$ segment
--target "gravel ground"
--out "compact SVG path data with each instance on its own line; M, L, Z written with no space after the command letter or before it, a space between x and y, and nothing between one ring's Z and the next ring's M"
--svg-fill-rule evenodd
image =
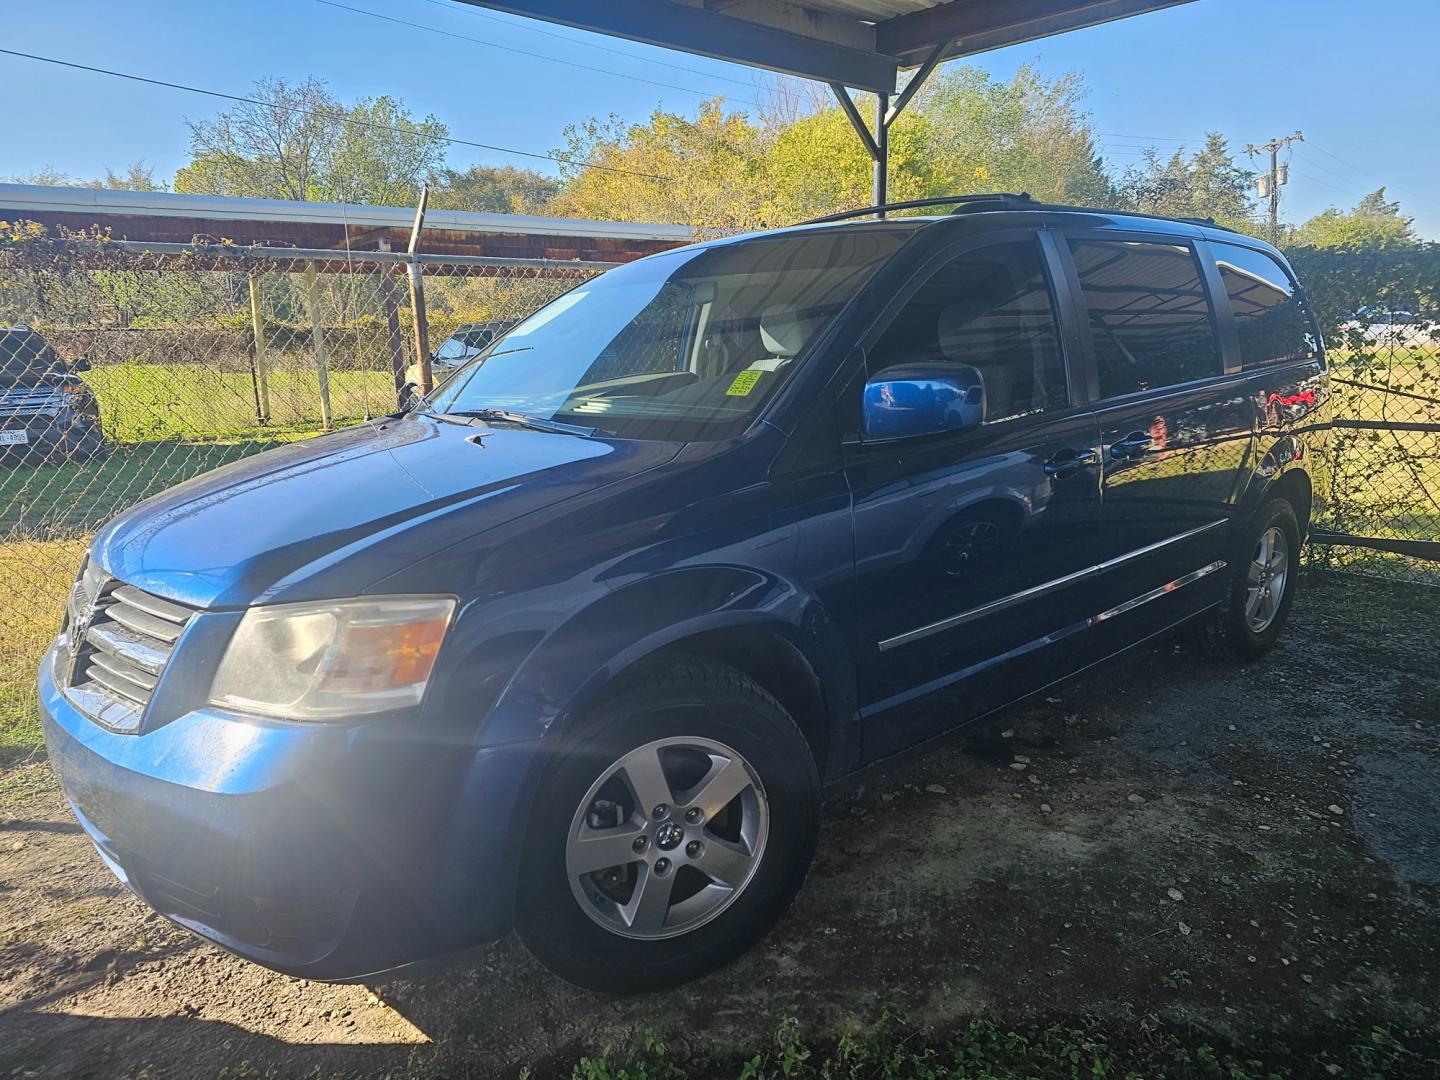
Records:
M1142 650L831 798L816 865L789 918L758 948L731 968L667 995L615 1000L577 991L547 975L510 939L426 980L335 987L276 976L232 957L156 917L113 882L73 822L45 765L24 766L0 777L0 1076L322 1075L385 1071L514 1076L526 1062L543 1075L657 1029L682 1058L766 1044L783 1018L794 1016L812 1040L897 1008L940 1032L982 1013L1005 1020L1153 1014L1226 1044L1304 1049L1374 1022L1429 1046L1440 1040L1440 934L1435 921L1440 884L1440 592L1312 575L1282 645L1265 660L1243 668L1208 663L1178 640Z

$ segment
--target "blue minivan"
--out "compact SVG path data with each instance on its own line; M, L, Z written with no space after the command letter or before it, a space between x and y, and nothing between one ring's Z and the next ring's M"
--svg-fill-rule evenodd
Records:
M309 979L355 980L490 941L513 930L552 971L584 987L644 991L690 979L742 953L781 917L807 874L826 787L1192 619L1215 648L1250 659L1274 644L1294 597L1301 544L1322 490L1329 393L1322 343L1298 282L1274 247L1212 225L986 196L936 202L930 216L850 217L666 251L590 279L512 327L411 410L253 457L184 483L125 512L95 537L39 680L49 754L77 816L109 868L158 912L256 963Z

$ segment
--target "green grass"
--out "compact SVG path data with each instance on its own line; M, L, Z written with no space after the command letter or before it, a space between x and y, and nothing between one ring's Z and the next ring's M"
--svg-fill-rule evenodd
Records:
M89 535L128 506L201 473L279 444L275 441L252 440L243 442L205 443L167 441L115 446L108 458L98 462L58 462L35 466L14 466L0 470L0 538L22 536L33 539L53 539Z
M57 631L66 596L87 543L85 539L42 541L18 539L0 544L0 596L4 596L6 616L0 623L0 769L37 754L41 743L35 688L37 670L42 655Z
M256 390L249 371L227 371L202 364L108 364L86 374L85 379L97 396L107 437L122 444L163 440L230 440L254 438L261 434L293 437L320 431L321 404L316 371L292 359L269 373L270 424L262 427L256 423ZM368 370L337 370L328 373L333 420L338 423L357 420L366 415L394 411L393 380L388 372Z

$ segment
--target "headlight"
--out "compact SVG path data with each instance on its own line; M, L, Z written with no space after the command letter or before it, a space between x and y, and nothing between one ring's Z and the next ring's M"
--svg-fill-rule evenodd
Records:
M450 597L383 597L257 607L246 612L215 674L210 697L213 704L287 719L321 721L391 710L419 704L456 604Z

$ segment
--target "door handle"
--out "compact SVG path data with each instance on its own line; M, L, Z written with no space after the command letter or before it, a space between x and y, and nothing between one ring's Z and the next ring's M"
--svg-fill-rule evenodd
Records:
M1044 464L1044 472L1054 478L1063 479L1074 475L1082 469L1097 464L1100 457L1095 450L1088 448L1080 451L1064 450L1058 452Z
M1120 460L1142 458L1151 447L1153 440L1150 434L1140 431L1135 431L1110 445L1109 452L1111 457Z

